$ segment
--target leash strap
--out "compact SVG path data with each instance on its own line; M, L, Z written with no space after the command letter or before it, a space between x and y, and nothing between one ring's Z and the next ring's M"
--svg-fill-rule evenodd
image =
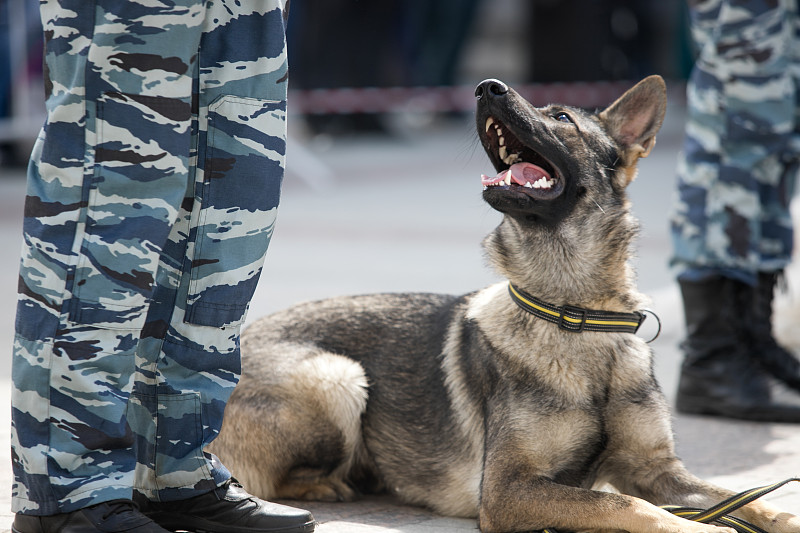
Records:
M695 508L670 505L660 506L675 515L689 520L705 523L715 522L734 529L739 533L770 533L739 518L727 514L735 511L744 506L792 481L800 481L800 478L790 478L783 481L769 485L741 492L706 510ZM537 533L559 533L554 528L546 528Z
M740 493L731 497L708 509L704 510L690 508L670 506L663 507L669 511L694 521L705 523L709 523L713 521L719 521L724 518L729 519L734 519L734 517L727 517L726 515L779 488L792 481L800 481L800 478L791 478L766 486L754 488ZM742 520L736 519L747 526L747 531L762 532L759 528Z
M740 533L769 533L756 526L736 517L728 515L724 515L713 520L718 524L729 527ZM704 511L701 509L666 505L660 507L675 515L690 520L696 520L693 518Z
M636 333L647 316L643 313L638 312L630 313L621 313L588 309L566 305L558 307L538 299L509 283L508 288L511 298L520 308L537 317L558 325L562 329L573 332L591 331Z

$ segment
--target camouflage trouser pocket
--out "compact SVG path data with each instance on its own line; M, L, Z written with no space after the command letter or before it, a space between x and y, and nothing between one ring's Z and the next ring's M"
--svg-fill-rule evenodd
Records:
M94 128L87 127L87 142L94 150L93 167L87 168L83 194L85 210L76 237L81 250L70 280L72 293L68 317L71 321L101 328L139 330L143 325L161 252L185 192L191 136L191 107L181 99L126 94L111 92L102 95L97 101Z
M203 171L198 173L191 225L196 234L187 251L191 264L185 321L197 325L218 327L235 326L241 324L256 286L274 227L284 169L286 137L285 102L224 95L218 98L209 106L206 143L197 150Z
M128 413L128 420L139 441L136 488L149 491L165 487L182 487L193 486L200 480L206 479L210 476L202 450L202 425L200 396L196 393L150 395L138 393L133 393Z

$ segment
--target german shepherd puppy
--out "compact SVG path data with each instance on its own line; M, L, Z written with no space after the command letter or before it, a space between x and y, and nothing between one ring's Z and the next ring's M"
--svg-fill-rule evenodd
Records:
M504 282L464 296L429 294L385 294L337 298L299 305L255 322L242 335L243 375L227 406L223 429L211 448L249 491L263 498L353 500L357 490L386 489L407 503L424 505L444 515L477 517L482 532L528 531L551 527L564 531L623 530L634 533L721 532L716 526L685 520L657 507L660 503L708 507L733 494L690 475L675 454L668 407L654 377L650 350L644 340L628 331L591 331L583 327L584 310L601 310L610 316L636 316L645 300L636 290L629 260L638 225L630 212L625 188L635 177L637 160L651 151L666 110L666 89L662 78L653 75L639 83L598 114L563 106L534 107L500 81L487 79L477 87L477 128L480 139L498 175L483 178L485 201L505 217L483 243L490 262L510 283ZM772 533L800 533L800 519L757 501L741 510L741 517ZM518 304L519 298L556 311L556 322L538 317ZM569 331L562 312L569 310L580 316ZM619 493L592 489L610 484Z

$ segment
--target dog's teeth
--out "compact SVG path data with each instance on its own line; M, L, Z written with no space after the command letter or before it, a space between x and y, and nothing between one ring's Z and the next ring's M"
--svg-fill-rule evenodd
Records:
M527 188L533 188L533 186L530 182L526 182L524 186Z
M498 140L499 144L501 147L505 145L505 141L504 137L500 136Z
M492 125L494 123L494 119L492 117L488 117L485 124L485 130L487 134L489 130L489 129Z
M507 152L507 148L504 146L500 146L498 153L501 160L502 160L507 163L506 158L507 160L508 155Z

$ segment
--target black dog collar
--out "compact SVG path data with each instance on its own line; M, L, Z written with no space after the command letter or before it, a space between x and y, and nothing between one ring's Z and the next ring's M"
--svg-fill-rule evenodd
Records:
M551 305L528 294L522 290L509 283L508 288L513 301L524 310L540 318L556 324L562 329L573 332L591 331L636 333L647 316L643 313L638 312L630 313L623 313L592 310L566 305L559 307Z

